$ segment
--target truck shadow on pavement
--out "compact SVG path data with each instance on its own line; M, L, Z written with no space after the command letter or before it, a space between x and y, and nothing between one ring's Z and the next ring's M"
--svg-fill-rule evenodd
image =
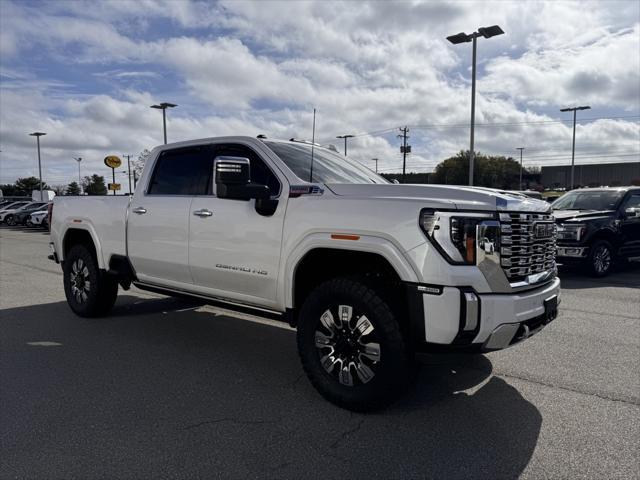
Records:
M0 319L2 327L0 372L3 433L0 445L0 477L99 477L342 478L517 478L531 460L541 428L540 411L502 379L491 375L492 365L486 356L429 356L414 388L397 404L384 411L367 415L348 412L325 402L308 383L298 362L294 332L202 311L192 302L174 299L145 300L122 294L110 318L86 320L74 316L64 302L1 310ZM28 345L32 342L56 342L54 346Z

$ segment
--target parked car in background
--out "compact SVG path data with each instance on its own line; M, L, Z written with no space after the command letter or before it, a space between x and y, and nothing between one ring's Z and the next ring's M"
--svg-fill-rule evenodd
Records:
M622 262L632 259L640 258L640 187L617 187L615 188L591 188L570 191L552 204L557 225L558 262L562 264L578 264L585 267L594 276L606 276L617 262Z
M28 205L35 202L25 201L18 201L20 202L15 202L4 207L6 208L0 210L0 223L5 222L11 220L15 212Z
M48 219L48 210L41 210L30 214L30 215L27 221L27 226L37 227L41 227L47 229L49 228Z
M11 223L7 218L7 224L11 226L18 225L25 225L28 218L30 214L47 207L48 202L35 202L16 211L11 218Z

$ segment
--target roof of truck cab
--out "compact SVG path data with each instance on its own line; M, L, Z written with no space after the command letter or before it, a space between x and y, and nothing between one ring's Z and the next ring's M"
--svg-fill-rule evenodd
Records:
M294 141L287 139L271 138L267 137L263 138L259 138L251 136L222 136L218 137L209 137L184 141L155 146L154 150L162 150L192 146L216 142L231 142L240 141L252 143L260 143L271 142L289 144L306 145L311 146L311 142L307 141ZM331 151L331 149L326 146L315 143L315 148L322 148Z

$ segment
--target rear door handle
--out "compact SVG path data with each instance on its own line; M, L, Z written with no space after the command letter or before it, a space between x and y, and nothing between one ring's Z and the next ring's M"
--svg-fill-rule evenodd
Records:
M143 207L137 207L132 210L133 213L139 214L143 214L147 213L147 210Z
M206 209L201 209L193 212L194 215L201 217L209 217L213 215L213 212L210 211Z

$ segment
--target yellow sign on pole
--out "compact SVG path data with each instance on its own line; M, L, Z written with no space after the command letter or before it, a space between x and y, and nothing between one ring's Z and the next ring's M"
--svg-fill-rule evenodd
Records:
M120 158L114 155L111 155L104 158L104 162L107 167L114 169L118 168L121 166L122 162Z
M121 184L117 183L108 183L108 190L114 191L118 191L121 190Z

